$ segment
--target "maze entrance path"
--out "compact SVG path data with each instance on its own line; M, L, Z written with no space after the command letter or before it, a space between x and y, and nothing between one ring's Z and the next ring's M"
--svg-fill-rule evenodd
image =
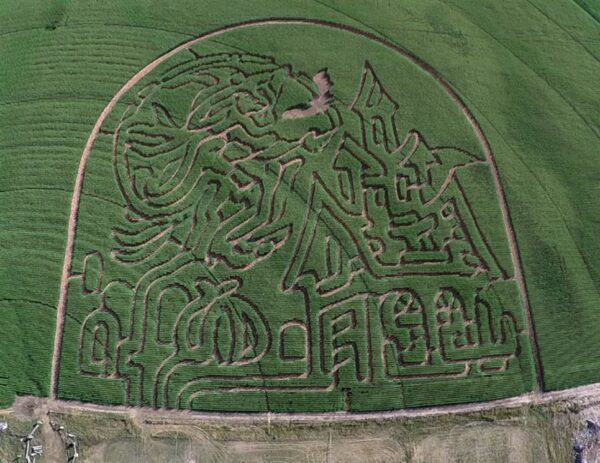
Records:
M52 391L55 397L112 404L212 411L364 411L488 400L517 395L537 387L529 317L516 248L491 149L471 112L437 73L415 56L381 39L346 26L305 20L273 20L236 25L201 36L155 60L130 80L109 103L97 123L84 150L73 198L55 344Z

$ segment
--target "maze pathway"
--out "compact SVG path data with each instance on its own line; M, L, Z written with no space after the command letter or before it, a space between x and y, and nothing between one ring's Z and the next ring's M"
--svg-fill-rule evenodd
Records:
M61 96L35 96L31 112L33 130L26 140L59 173L63 147L54 148L44 131L67 118L59 139L69 141L68 175L48 175L33 161L18 207L7 210L10 223L36 234L29 217L42 217L48 238L26 239L31 257L8 256L6 268L25 269L6 274L6 289L0 286L0 309L7 319L0 333L6 367L0 370L0 405L9 404L17 393L104 404L216 412L309 412L374 411L486 401L598 381L596 369L586 367L576 333L595 346L597 271L581 248L594 231L581 223L580 198L591 194L572 178L594 176L587 142L567 144L574 152L569 169L557 166L559 142L528 144L527 137L554 140L551 130L534 117L543 108L571 108L565 124L580 121L560 133L584 140L575 130L597 132L597 125L585 109L594 96L581 96L569 82L549 79L497 31L481 11L481 24L460 5L444 5L458 29L439 30L435 47L410 38L419 31L394 27L381 11L366 12L358 3L345 14L331 5L313 5L301 15L292 6L284 14L261 7L264 14L218 9L202 22L194 10L186 20L179 4L159 32L147 25L118 37L64 38L89 45L88 59L79 52L64 63L81 62L86 74L60 91L78 93L81 121L74 105L63 112ZM581 74L590 77L599 61L591 45L554 17L552 8L532 2L527 8L546 18L553 40L560 36L588 57ZM407 28L422 24L428 10L439 24L434 1L414 6L385 6ZM106 73L95 74L84 63L102 49ZM106 51L123 45L131 32L132 50L111 63ZM571 5L569 20L591 21L596 11ZM515 101L528 84L548 100ZM502 96L502 81L522 75L524 84ZM175 40L170 26L188 24L198 24ZM17 169L1 178L8 186L23 182ZM570 192L545 187L564 175ZM471 47L477 40L495 48L492 54ZM59 14L55 33L70 32ZM510 122L514 107L529 116ZM492 58L524 68L495 67ZM453 50L452 58L444 59L440 42ZM107 21L104 27L122 28L121 23ZM61 207L48 206L45 195Z
M54 386L60 398L196 410L297 411L367 410L464 401L473 395L491 399L534 389L535 374L518 261L490 146L470 111L437 73L405 50L356 29L318 21L280 20L248 23L209 33L183 45L147 65L116 94L98 120L84 151L74 193L59 311ZM300 52L301 36L321 36L314 58ZM331 43L346 42L353 57L331 53ZM232 51L215 38L246 44L246 52ZM278 41L277 49L259 40L266 35ZM421 110L432 102L437 105L435 117ZM109 207L92 199L110 194Z

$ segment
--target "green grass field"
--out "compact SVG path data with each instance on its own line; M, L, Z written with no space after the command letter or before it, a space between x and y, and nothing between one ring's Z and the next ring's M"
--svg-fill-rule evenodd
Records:
M179 2L0 2L0 405L9 406L16 395L37 395L101 403L213 411L370 411L482 401L600 382L600 267L598 163L600 128L600 3L593 1L433 1L373 2L328 1Z

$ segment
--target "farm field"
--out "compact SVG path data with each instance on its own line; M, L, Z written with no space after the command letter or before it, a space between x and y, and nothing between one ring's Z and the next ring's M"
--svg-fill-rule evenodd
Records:
M600 382L600 244L597 185L600 126L600 4L591 0L478 2L472 1L274 2L248 2L10 2L0 2L0 407L9 407L17 396L29 395L102 404L217 412L371 412L486 401Z
M18 399L10 412L0 412L0 420L7 420L12 436L27 433L31 428L31 422L41 418L42 430L39 437L44 446L43 461L65 461L65 452L57 426L62 425L76 432L80 457L78 461L95 462L117 461L161 463L167 461L175 463L205 462L324 461L340 462L387 461L402 463L457 463L474 461L544 463L572 461L573 444L580 441L585 429L585 419L598 415L597 394L595 401L565 402L554 398L551 403L493 408L460 414L446 408L425 416L403 416L335 420L303 419L297 415L280 418L274 414L271 423L254 415L225 416L220 420L179 412L144 409L83 409L76 404L58 403L31 397ZM0 458L9 461L22 448L19 440L9 435L0 440ZM598 447L582 452L587 459L598 455Z

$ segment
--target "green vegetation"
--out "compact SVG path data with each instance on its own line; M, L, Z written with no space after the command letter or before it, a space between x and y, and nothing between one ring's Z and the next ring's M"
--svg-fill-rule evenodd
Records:
M4 3L1 9L0 149L0 406L10 404L15 394L50 395L55 325L65 314L56 386L57 397L103 403L231 411L367 411L478 401L518 395L536 388L536 371L545 391L599 381L600 267L595 265L598 235L594 211L600 210L594 184L600 121L598 114L600 59L596 2L533 2L491 4L429 1L391 3L270 2L180 2L159 8L126 2L52 2L41 6ZM72 211L74 239L63 307L58 307L72 193L81 156L90 133L94 140L84 172L80 201ZM103 109L128 80L131 86L114 100L97 134L92 129ZM262 19L306 17L305 21L269 23ZM221 32L192 43L192 39L215 29ZM139 70L154 62L143 77L130 80ZM245 20L254 25L227 28Z
M112 105L89 154L78 211L64 336L60 362L59 396L72 399L198 410L259 411L312 411L385 409L496 398L528 391L534 386L530 346L497 198L483 139L477 139L462 110L428 70L406 54L352 30L317 23L280 21L233 28L185 47L155 65ZM415 92L439 105L435 117L425 115L412 96ZM302 53L300 36L313 36L316 57ZM330 52L330 44L346 40L353 55ZM240 44L252 44L252 53L239 53Z

